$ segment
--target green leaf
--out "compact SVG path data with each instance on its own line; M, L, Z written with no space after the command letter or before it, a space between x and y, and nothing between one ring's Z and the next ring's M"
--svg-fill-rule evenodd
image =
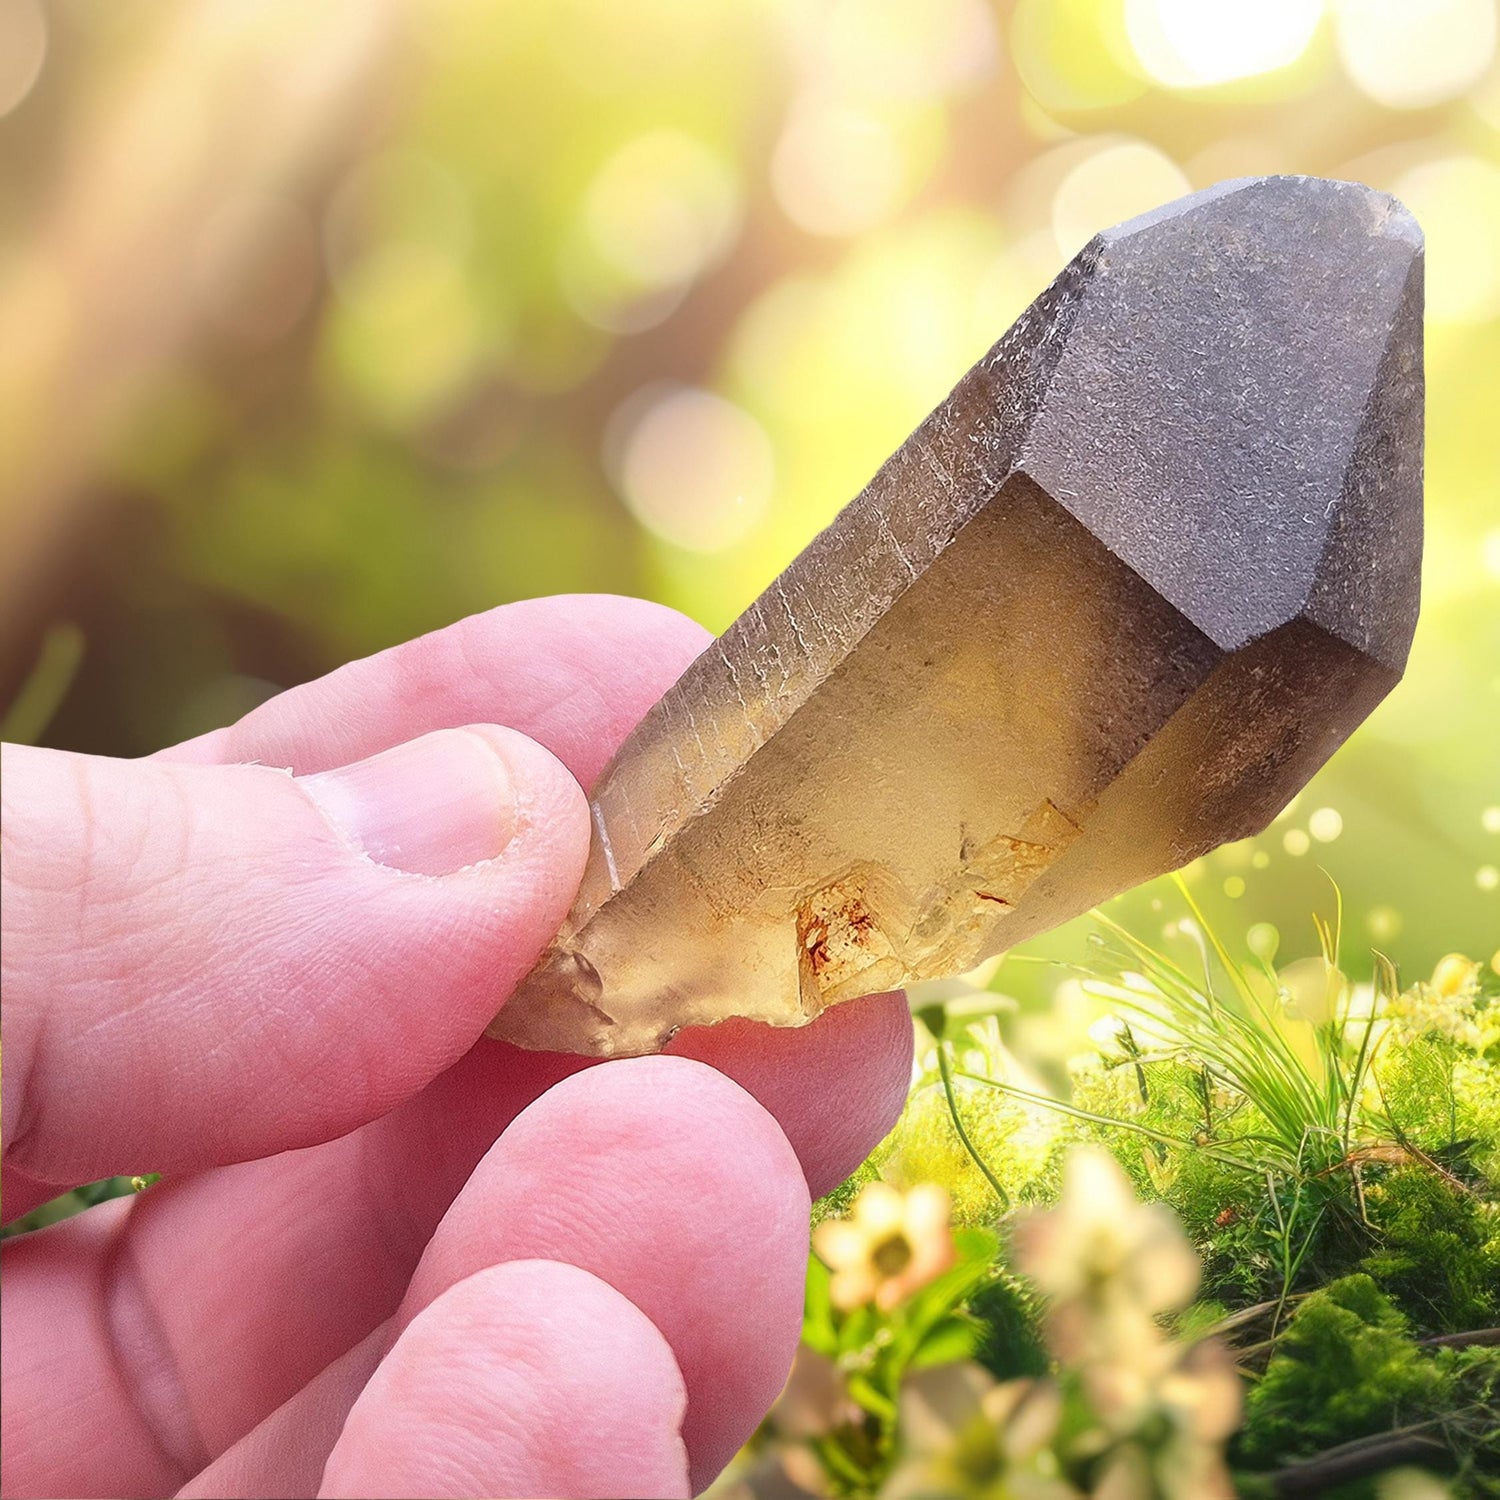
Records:
M861 1350L871 1342L879 1323L879 1315L869 1305L853 1309L845 1314L837 1329L836 1353L846 1354Z
M894 1424L898 1418L897 1403L873 1384L867 1377L859 1374L851 1374L846 1383L851 1398L863 1409L884 1422Z
M994 1253L994 1237L989 1235L991 1250L989 1255L969 1254L915 1295L903 1308L900 1333L909 1351L916 1347L931 1328L964 1302L966 1298L992 1275L992 1257Z
M838 1350L838 1336L835 1313L830 1300L831 1275L825 1265L814 1255L810 1254L805 1287L803 1330L803 1341L818 1352L831 1356Z
M961 1314L955 1314L944 1319L929 1329L910 1356L909 1363L911 1367L918 1368L972 1358L979 1345L981 1331L972 1320Z

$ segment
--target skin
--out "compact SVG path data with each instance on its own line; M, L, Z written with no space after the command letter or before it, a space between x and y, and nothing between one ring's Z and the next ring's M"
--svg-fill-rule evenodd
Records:
M4 1246L1 1488L6 1495L686 1495L706 1486L756 1424L784 1381L798 1336L809 1200L846 1176L895 1121L910 1073L911 1027L901 996L871 997L785 1033L736 1022L679 1036L668 1056L595 1064L481 1040L484 1025L560 924L580 878L590 830L583 792L622 738L708 639L691 621L640 601L580 596L520 603L477 616L283 694L234 725L140 762L5 746L3 775L4 1211L10 1219L70 1185L115 1172L163 1171L162 1184Z

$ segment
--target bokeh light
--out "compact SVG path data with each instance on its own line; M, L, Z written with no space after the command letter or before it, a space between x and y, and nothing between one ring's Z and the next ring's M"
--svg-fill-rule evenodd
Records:
M196 241L190 273L194 294L206 320L238 341L252 346L270 343L288 334L310 307L320 275L318 237L310 216L295 201L272 194L247 192L231 195L206 221Z
M1338 839L1343 830L1343 819L1338 810L1332 807L1317 808L1308 818L1308 831L1312 839L1320 843L1331 843Z
M777 200L792 222L814 234L851 235L870 229L890 215L902 198L906 174L901 141L890 125L876 114L830 98L804 100L792 111L777 145L771 164L771 176Z
M650 530L669 543L696 552L716 552L742 539L764 515L774 482L774 455L764 431L742 408L712 393L696 388L667 387L640 392L617 415L607 441L618 453L615 465L620 492L631 512Z
M1246 939L1247 947L1255 956L1268 963L1274 960L1280 943L1280 933L1273 923L1260 922L1252 925L1247 932Z
M1393 109L1423 109L1459 96L1483 77L1496 55L1497 19L1494 0L1335 0L1338 47L1345 68L1353 82L1374 101Z
M1103 146L1073 167L1058 186L1052 206L1052 228L1058 250L1065 256L1071 256L1097 232L1188 192L1191 186L1182 170L1160 150L1142 141L1122 141Z
M1500 579L1500 527L1487 532L1482 539L1480 549L1480 557L1482 565L1493 578Z
M1012 17L1010 37L1015 64L1020 79L1043 108L1065 113L1080 110L1096 110L1127 103L1145 92L1147 85L1134 64L1123 19L1123 0L1018 0Z
M847 96L869 96L911 100L928 98L973 85L994 69L997 41L994 14L985 0L796 0L788 15L802 69L834 91Z
M48 33L46 17L38 0L0 0L0 118L14 110L27 98L40 75L47 51Z
M603 164L585 191L580 222L589 258L577 270L572 285L587 316L602 316L605 326L611 325L607 307L683 286L724 257L732 243L740 222L740 193L726 160L701 142L682 132L661 130L645 133L622 146Z
M1323 16L1323 0L1126 0L1126 23L1130 42L1143 68L1154 80L1171 88L1191 89L1216 85L1280 69L1296 61L1307 48Z
M1420 164L1401 175L1392 188L1422 224L1427 244L1427 312L1430 319L1442 322L1484 322L1500 314L1500 188L1500 165L1477 155L1453 155Z
M438 246L397 240L373 249L344 274L339 283L343 312L329 325L329 353L340 377L379 414L403 425L421 418L466 378L479 352L478 317L459 263Z

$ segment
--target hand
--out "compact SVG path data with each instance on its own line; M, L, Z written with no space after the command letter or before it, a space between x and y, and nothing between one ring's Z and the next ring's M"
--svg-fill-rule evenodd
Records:
M671 611L615 598L565 598L512 605L350 666L271 701L236 725L137 763L10 746L4 750L4 1209L11 1218L69 1185L116 1172L163 1172L161 1184L4 1246L3 1489L9 1495L685 1495L714 1477L778 1393L798 1337L810 1201L853 1169L895 1119L907 1084L912 1036L900 996L844 1005L800 1032L731 1024L679 1037L671 1055L595 1065L478 1040L498 1003L529 968L568 910L589 844L584 785L706 639Z

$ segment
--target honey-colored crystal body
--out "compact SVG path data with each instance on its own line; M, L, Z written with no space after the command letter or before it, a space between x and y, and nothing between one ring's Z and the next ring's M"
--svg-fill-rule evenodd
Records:
M490 1033L530 1047L619 1056L659 1050L678 1029L737 1016L796 1026L846 998L957 973L1150 877L1263 827L1399 679L1415 624L1421 539L1421 237L1395 201L1357 185L1274 177L1220 186L1096 237L839 516L646 716L592 789L594 839L584 883L563 931L497 1018Z

